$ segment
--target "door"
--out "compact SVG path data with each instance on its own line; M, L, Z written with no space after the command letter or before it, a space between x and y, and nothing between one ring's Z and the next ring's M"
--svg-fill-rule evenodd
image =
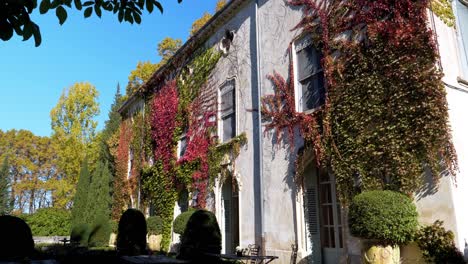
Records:
M340 207L336 197L336 189L333 175L324 170L317 169L315 166L311 165L305 170L304 179L304 206L307 234L306 243L306 247L310 254L308 260L309 263L339 263L339 259L343 251L343 245L341 217Z
M233 182L232 177L228 177L223 185L222 190L222 198L224 214L224 249L226 254L230 254L235 253L235 249L239 244L239 199L237 183Z
M321 243L323 259L324 263L339 263L340 256L343 254L343 238L341 212L340 206L337 200L335 180L333 174L332 174L325 170L319 170L319 178L318 187L319 193L320 215Z

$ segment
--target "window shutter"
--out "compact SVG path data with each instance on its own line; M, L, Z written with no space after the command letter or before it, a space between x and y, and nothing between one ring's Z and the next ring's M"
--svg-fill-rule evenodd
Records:
M306 184L304 201L306 222L307 228L307 245L308 249L311 253L308 259L308 263L322 263L322 251L320 235L319 205L318 194L318 186L317 172L315 168L311 169L309 168L306 173Z

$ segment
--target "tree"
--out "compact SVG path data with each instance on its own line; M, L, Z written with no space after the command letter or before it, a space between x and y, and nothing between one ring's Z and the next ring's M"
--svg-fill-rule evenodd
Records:
M67 10L75 9L79 11L84 9L83 14L85 18L90 17L93 13L100 18L103 12L117 14L119 22L125 21L132 24L134 23L141 24L141 19L142 11L147 11L151 14L155 7L159 9L162 14L163 8L160 2L156 0L124 0L120 1L114 0L91 0L83 2L82 0L52 0L24 0L20 1L16 0L4 0L0 2L0 39L7 41L16 33L18 36L22 36L24 40L29 40L33 35L36 47L40 45L42 40L39 26L31 20L30 14L39 8L39 13L44 14L54 10L61 26L67 20ZM178 0L179 4L183 0Z
M91 182L88 194L88 201L94 201L92 202L88 202L87 210L89 218L86 222L91 223L91 230L89 240L89 244L92 246L104 246L108 244L110 232L111 232L109 224L110 220L110 205L111 201L109 183L110 185L110 173L107 162L106 163L99 161L96 171L91 178Z
M157 52L158 50L158 55L161 56L161 60L160 64L165 64L177 51L182 45L182 40L180 39L174 39L170 37L165 37L162 41L158 43L158 45Z
M118 84L116 92L113 103L112 102L111 108L108 114L108 120L105 121L105 125L103 131L102 129L102 134L100 142L100 159L106 161L108 164L111 176L115 173L114 162L114 154L113 156L112 151L113 146L110 141L113 136L118 133L120 125L121 119L120 113L118 111L123 102L121 93L120 92L120 84Z
M0 215L9 214L11 210L11 206L9 190L10 186L10 174L8 161L8 157L5 157L3 161L2 165L0 168Z
M83 225L88 223L89 216L88 207L88 193L90 186L90 174L88 166L88 160L86 159L82 162L81 169L79 179L76 188L76 195L74 196L73 205L71 212L72 213L71 218L72 234L76 230L80 229ZM85 234L81 234L82 237Z
M54 202L57 207L67 207L72 198L74 191L74 187L77 181L81 165L86 155L92 163L97 159L96 142L94 141L96 136L95 131L98 122L93 119L99 114L99 105L97 101L98 92L94 86L88 83L76 83L67 90L64 90L56 106L52 109L50 114L53 133L52 137L57 147L58 157L58 167L63 175L60 190L58 190L59 197Z
M219 11L226 5L227 1L228 0L219 0L216 4L216 6L215 11L217 12Z
M149 61L145 61L147 62L138 62L135 70L131 71L131 72L128 78L129 80L128 84L126 88L126 95L130 95L136 92L143 83L146 82L159 67L159 64L154 64Z
M202 17L194 21L191 28L190 32L190 36L192 36L202 28L212 17L211 13L205 12ZM227 2L227 0L218 0L216 4L215 11L216 12L220 11L226 4Z
M190 36L192 36L206 24L212 17L211 13L205 12L202 17L194 21L191 28L190 32Z
M161 57L161 62L154 64L149 61L143 62L138 62L136 69L131 72L128 78L129 80L128 84L126 88L126 94L130 95L134 93L152 76L154 72L167 62L176 52L180 48L182 44L182 39L174 39L169 37L165 37L162 41L158 43L157 51L159 56Z

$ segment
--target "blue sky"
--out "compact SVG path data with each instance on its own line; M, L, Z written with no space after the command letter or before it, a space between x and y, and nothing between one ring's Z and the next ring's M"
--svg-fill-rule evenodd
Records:
M116 16L108 14L99 19L93 14L92 18L84 19L83 14L73 10L68 10L68 18L64 25L60 26L54 12L44 15L33 14L33 20L40 26L43 40L41 46L36 48L32 39L24 42L17 36L6 42L0 41L0 129L4 131L11 129L27 129L40 136L49 136L51 132L49 112L56 104L63 90L77 82L88 81L98 88L101 113L97 119L99 123L98 130L102 129L112 102L118 81L124 91L130 71L134 69L138 61L149 61L156 62L160 59L157 55L157 43L167 36L187 40L192 22L201 16L206 11L214 13L216 0L185 0L179 5L176 0L160 0L164 7L164 13L160 14L156 9L152 14L144 14L141 25L131 25L127 23L119 23Z

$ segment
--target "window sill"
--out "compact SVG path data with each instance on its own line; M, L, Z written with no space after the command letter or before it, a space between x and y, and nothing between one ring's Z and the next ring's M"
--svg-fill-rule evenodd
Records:
M468 80L464 79L461 77L457 77L457 81L458 83L466 88L468 88Z

